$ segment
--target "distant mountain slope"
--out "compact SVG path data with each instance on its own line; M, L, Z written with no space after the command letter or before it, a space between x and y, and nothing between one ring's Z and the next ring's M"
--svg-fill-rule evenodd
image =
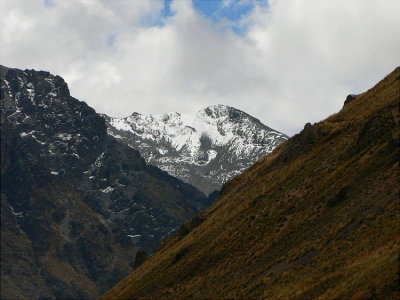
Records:
M83 281L78 284L88 287L84 292L92 298L111 286L132 270L136 246L150 253L180 225L196 215L210 204L210 200L195 188L146 163L137 151L107 135L105 121L91 108L84 103L70 96L67 85L62 78L42 71L12 69L0 66L1 99L0 103L2 126L6 126L7 135L1 135L2 157L2 176L1 193L6 215L5 220L9 222L10 237L15 233L23 238L2 239L2 259L16 255L12 250L18 248L29 249L31 242L34 259L27 264L34 269L23 271L17 269L14 259L5 260L9 267L2 280L12 279L19 284L20 276L33 276L32 284L41 276L38 272L51 270L42 267L43 261L56 252L60 265L69 264L74 268L77 282L82 274L88 277L92 283L88 284ZM54 270L49 280L53 283L61 279L64 283L71 279L69 274ZM43 292L57 297L57 289L44 285ZM2 292L13 290L11 281L2 282ZM113 250L114 245L128 250L128 254ZM25 288L21 285L21 296L31 297ZM8 143L6 136L19 141ZM107 229L101 233L103 221ZM4 150L7 145L11 145L9 150ZM3 157L3 152L10 154ZM6 298L14 298L9 294Z
M357 97L350 97L341 111L325 120L314 125L306 124L304 130L280 146L271 154L261 159L249 169L234 178L224 186L216 203L198 217L182 227L177 235L169 241L140 267L100 299L165 298L175 299L194 298L212 299L221 298L250 299L254 298L273 299L371 299L399 299L399 291L399 173L400 67L373 88Z
M220 189L222 184L244 170L261 157L269 153L281 143L287 140L287 136L264 125L257 119L235 108L223 105L212 105L194 114L169 113L160 115L143 115L135 112L131 116L121 119L104 116L107 122L109 134L138 150L148 163L159 167L170 174L196 187L207 194Z

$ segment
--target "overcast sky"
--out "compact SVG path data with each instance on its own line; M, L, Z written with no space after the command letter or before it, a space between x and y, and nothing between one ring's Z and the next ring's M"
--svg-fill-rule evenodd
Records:
M279 1L245 0L207 1L173 0L164 1L150 0L102 1L80 0L0 0L0 64L25 69L47 70L64 78L68 83L72 96L85 101L98 112L123 118L134 112L146 113L183 112L197 111L211 104L224 104L236 107L260 119L264 124L290 135L300 132L306 122L317 122L338 111L348 94L364 92L400 64L400 1L382 0Z

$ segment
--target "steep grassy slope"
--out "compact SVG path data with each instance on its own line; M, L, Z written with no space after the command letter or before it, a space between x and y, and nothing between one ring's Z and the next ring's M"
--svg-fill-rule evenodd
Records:
M217 202L198 217L182 227L176 236L168 241L147 261L100 299L162 298L235 298L298 299L322 298L326 299L365 298L369 297L387 299L399 297L398 259L399 255L399 127L400 69L398 68L375 87L346 104L340 112L319 123L305 126L304 130L225 185Z

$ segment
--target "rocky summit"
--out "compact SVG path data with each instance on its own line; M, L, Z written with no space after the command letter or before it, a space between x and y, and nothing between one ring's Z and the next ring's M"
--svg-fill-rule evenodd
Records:
M125 118L112 118L104 115L108 128L108 133L120 141L138 150L148 163L156 166L176 177L195 186L206 194L219 190L224 183L243 171L263 156L269 153L280 144L287 140L287 136L262 124L259 120L238 109L224 105L213 105L192 114L169 113L160 115L144 115L137 113Z
M195 188L153 166L148 165L138 152L107 134L107 127L103 118L85 103L70 96L68 86L62 78L43 71L13 69L1 66L0 70L1 90L1 170L2 236L1 245L2 299L33 298L72 298L77 299L94 298L132 271L137 247L150 253L157 248L161 241L173 233L180 225L196 215L210 204L210 200Z

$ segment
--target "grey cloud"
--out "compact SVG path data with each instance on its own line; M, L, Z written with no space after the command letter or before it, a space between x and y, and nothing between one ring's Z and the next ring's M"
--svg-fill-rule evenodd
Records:
M316 122L339 110L347 94L362 92L395 68L400 63L400 22L397 15L400 8L398 1L310 1L270 1L268 6L258 6L240 21L248 27L247 35L239 36L224 26L218 26L196 12L189 1L174 1L171 6L176 15L165 20L164 26L144 27L142 18L160 18L163 1L56 1L48 7L37 1L1 1L0 32L2 49L0 53L1 63L12 67L45 69L62 76L67 80L74 96L89 103L99 112L121 117L136 111L144 113L159 113L171 111L187 112L200 109L209 104L221 103L234 106L247 112L262 120L265 124L289 134L297 133L306 122ZM114 43L108 43L111 35Z

